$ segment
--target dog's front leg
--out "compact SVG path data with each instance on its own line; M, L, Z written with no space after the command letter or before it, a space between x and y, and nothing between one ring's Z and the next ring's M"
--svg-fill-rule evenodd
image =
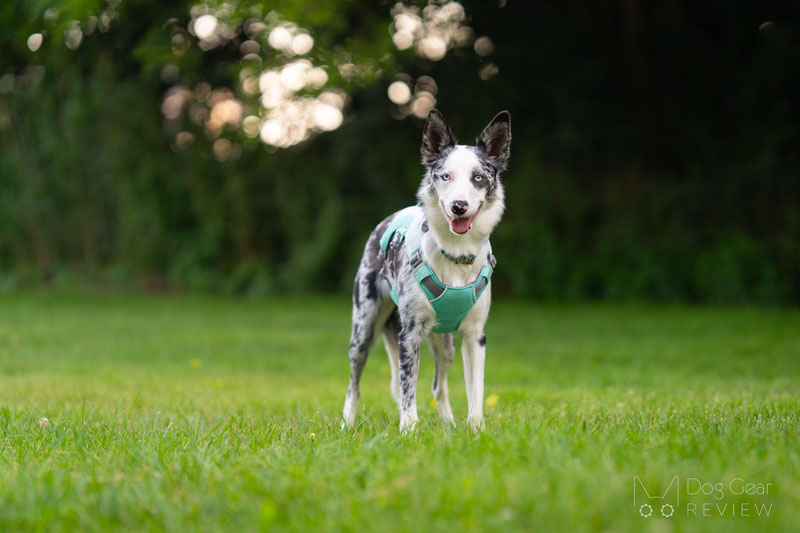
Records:
M399 373L400 403L400 429L404 432L414 429L418 421L416 394L420 356L420 349L425 333L425 329L423 325L412 320L403 324L398 340L399 352Z
M432 389L437 409L442 420L454 426L456 426L449 400L448 381L448 373L454 358L454 340L452 334L447 334L431 333L429 336L429 342L435 363L435 369Z
M485 426L483 414L484 380L485 358L485 337L484 333L476 334L471 332L464 335L462 342L462 355L464 366L465 382L468 405L468 422L474 431L482 430Z

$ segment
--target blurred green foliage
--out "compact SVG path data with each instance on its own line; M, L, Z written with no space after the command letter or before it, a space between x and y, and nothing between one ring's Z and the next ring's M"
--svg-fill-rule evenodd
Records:
M310 56L350 98L343 126L286 149L274 150L236 130L221 133L240 149L240 157L218 162L202 126L164 120L161 101L173 85L235 88L246 64L240 54L241 35L205 52L187 32L188 48L177 56L171 38L191 20L192 2L70 0L44 3L19 0L0 7L0 286L77 284L262 294L280 291L348 291L366 234L383 216L412 202L421 171L418 154L421 118L401 118L385 91L397 74L433 77L438 85L437 103L462 141L469 143L496 111L510 109L513 122L512 164L505 177L509 210L492 239L499 261L495 292L535 298L790 303L800 301L800 42L796 8L740 0L721 7L685 1L642 3L549 2L463 3L475 36L488 35L496 45L491 56L478 56L469 46L452 49L438 62L393 47L390 30L392 2L265 2L261 11L305 27L316 40ZM229 20L241 24L261 2L230 2ZM355 79L338 75L343 60L363 67ZM72 29L82 29L82 39L74 50L64 45ZM26 40L37 31L43 35L42 47L32 53ZM178 130L193 134L189 147L176 147ZM477 74L492 63L499 72L485 80ZM277 63L278 55L264 53L264 68ZM174 80L165 74L168 65L178 68ZM257 101L237 92L247 108Z

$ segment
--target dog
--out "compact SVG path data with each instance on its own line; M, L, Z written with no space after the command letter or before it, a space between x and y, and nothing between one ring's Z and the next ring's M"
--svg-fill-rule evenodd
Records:
M491 301L491 276L496 264L488 238L502 216L504 209L504 190L499 176L506 168L510 152L510 115L506 110L497 114L479 136L475 146L459 145L441 113L435 109L430 111L424 127L421 150L425 173L417 193L418 204L394 213L379 224L368 239L354 282L351 338L349 347L350 379L343 411L342 427L352 427L356 419L360 396L359 383L369 352L378 333L382 332L391 368L391 392L400 409L400 431L414 430L418 421L416 394L421 345L427 336L435 362L432 390L440 417L447 423L456 425L448 395L447 375L454 358L454 333L462 336L462 353L468 405L468 423L475 432L485 428L483 408L486 337L484 332Z

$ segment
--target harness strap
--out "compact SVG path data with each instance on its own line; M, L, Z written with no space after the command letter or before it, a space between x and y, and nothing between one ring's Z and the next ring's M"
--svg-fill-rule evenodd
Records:
M488 263L483 266L476 279L473 283L462 287L453 287L445 284L440 281L434 272L427 264L422 261L421 253L418 248L411 254L410 263L414 276L417 281L430 301L438 300L448 289L453 290L461 290L472 287L473 291L473 304L478 299L485 289L491 279L496 260L492 253L487 256Z

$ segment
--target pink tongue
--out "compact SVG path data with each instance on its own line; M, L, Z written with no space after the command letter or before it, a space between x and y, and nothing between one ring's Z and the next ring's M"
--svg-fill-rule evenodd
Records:
M470 228L471 220L468 218L453 218L449 220L453 231L459 234L466 233Z

